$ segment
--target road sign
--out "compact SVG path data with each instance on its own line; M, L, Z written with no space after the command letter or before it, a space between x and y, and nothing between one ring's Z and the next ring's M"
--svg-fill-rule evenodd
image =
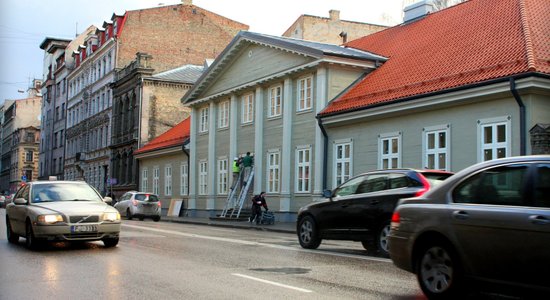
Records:
M22 181L25 182L27 181L27 179L26 175L22 175L21 178Z

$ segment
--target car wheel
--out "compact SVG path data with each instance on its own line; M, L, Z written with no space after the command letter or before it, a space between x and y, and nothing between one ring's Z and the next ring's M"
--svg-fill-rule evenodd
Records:
M35 237L32 226L29 220L26 223L26 227L25 244L28 249L35 250L39 248L39 242Z
M161 217L159 216L154 216L153 219L154 222L157 222L161 220Z
M377 242L376 246L379 254L380 255L384 257L389 257L388 238L389 233L391 228L390 223L389 221L386 221L382 227L380 229L377 234Z
M129 207L126 211L126 217L128 220L132 220L133 216L130 210L130 209Z
M7 238L9 242L14 244L18 243L19 239L19 235L18 235L12 231L11 225L8 217L6 215L6 226Z
M458 259L451 247L446 245L446 243L437 243L422 248L416 263L416 268L417 278L420 286L425 295L430 299L448 299L458 297L461 291L462 275L460 268Z
M107 248L114 247L118 244L119 240L119 238L117 237L115 238L106 238L102 239L102 243L103 242L105 247Z
M298 237L300 245L304 248L309 249L314 249L318 248L322 240L318 236L317 227L314 220L311 216L306 216L299 220L298 229Z

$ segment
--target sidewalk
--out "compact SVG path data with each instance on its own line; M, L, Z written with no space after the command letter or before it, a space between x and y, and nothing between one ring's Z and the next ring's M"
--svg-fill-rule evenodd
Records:
M205 218L193 217L179 217L163 216L161 221L179 223L195 224L202 225L224 227L246 229L251 229L268 231L288 233L296 234L296 222L276 222L272 225L259 224L259 225L245 221L229 220L225 220Z

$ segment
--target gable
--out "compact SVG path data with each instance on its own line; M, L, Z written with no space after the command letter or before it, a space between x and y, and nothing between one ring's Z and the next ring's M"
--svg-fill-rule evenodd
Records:
M296 54L260 45L252 44L243 48L230 65L225 66L223 71L216 79L213 84L203 93L202 97L207 97L244 84L255 81L262 78L308 63L315 60L315 58Z

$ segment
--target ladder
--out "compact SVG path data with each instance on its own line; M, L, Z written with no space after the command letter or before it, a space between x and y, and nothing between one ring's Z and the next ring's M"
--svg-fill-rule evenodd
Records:
M252 168L249 175L245 180L245 184L241 189L239 194L237 198L235 199L237 188L240 184L244 169L239 172L239 177L233 186L230 193L227 198L225 206L220 216L226 218L239 218L242 208L247 197L250 193L252 185L253 187L254 172L254 168Z

